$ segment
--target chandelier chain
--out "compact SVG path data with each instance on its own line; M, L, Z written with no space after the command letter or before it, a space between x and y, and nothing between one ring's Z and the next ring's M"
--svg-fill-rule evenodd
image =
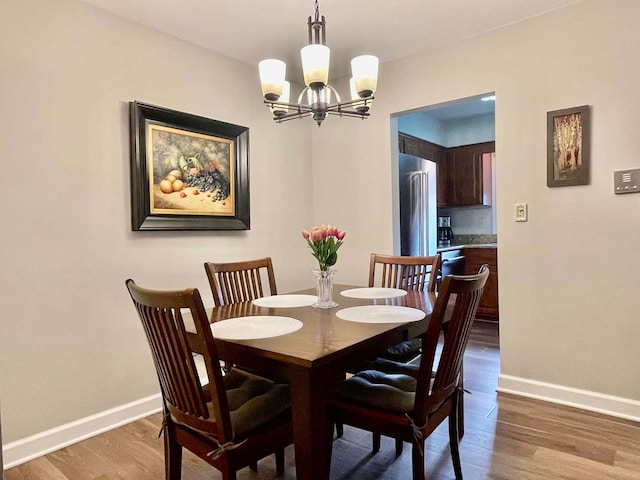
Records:
M319 10L319 4L318 0L315 0L315 22L318 22L320 17Z

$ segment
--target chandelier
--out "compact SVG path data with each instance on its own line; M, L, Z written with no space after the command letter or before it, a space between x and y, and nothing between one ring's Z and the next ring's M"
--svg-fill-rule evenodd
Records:
M292 119L312 116L319 127L327 115L333 115L364 118L369 117L369 111L377 85L378 65L378 58L372 55L361 55L351 60L352 76L350 80L350 101L342 102L338 91L328 83L329 74L330 50L326 45L325 18L319 14L318 0L315 0L315 17L308 16L308 34L309 44L301 49L301 57L305 87L299 95L296 103L290 103L290 83L285 80L286 68L285 62L275 59L267 59L258 63L264 101L274 115L274 120L279 123ZM335 95L336 103L331 103L331 95ZM307 103L301 103L306 94Z

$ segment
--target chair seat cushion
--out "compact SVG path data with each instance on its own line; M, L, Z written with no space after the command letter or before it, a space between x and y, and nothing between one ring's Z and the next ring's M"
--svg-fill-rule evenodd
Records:
M236 436L241 436L277 417L289 409L291 405L289 386L285 384L277 383L254 374L233 368L222 378L227 389L227 397L233 431Z
M379 355L380 357L395 361L408 362L412 360L421 353L422 343L421 338L415 338L413 339L404 341L388 349Z
M365 370L340 383L337 389L338 393L344 398L363 403L387 410L403 413L412 411L414 404L416 384L416 379L412 376L401 374L389 374L375 370Z
M393 361L382 358L376 358L375 360L367 362L367 369L374 370L389 374L402 374L416 378L419 373L419 365L415 363L406 363Z

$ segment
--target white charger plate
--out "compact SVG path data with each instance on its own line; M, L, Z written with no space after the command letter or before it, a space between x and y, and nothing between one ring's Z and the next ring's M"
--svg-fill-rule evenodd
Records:
M219 321L212 323L210 327L214 337L222 339L239 340L245 340L267 338L279 336L295 332L303 326L302 322L293 318L281 316L270 316L254 316L238 317Z
M338 311L335 316L343 320L362 323L403 323L417 321L423 319L426 315L424 311L412 307L385 305L366 305L346 308Z
M263 307L284 308L289 308L309 306L317 301L317 296L312 295L294 294L286 294L282 295L276 295L258 298L251 301L255 305Z
M345 290L339 293L343 296L352 298L367 299L380 299L400 297L406 295L407 291L401 289L378 287L367 287L365 288L357 288Z

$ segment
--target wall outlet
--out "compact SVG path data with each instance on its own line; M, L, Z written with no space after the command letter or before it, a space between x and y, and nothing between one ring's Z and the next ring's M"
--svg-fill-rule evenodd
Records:
M528 219L528 208L527 203L516 203L515 206L515 221L518 222L526 222Z

